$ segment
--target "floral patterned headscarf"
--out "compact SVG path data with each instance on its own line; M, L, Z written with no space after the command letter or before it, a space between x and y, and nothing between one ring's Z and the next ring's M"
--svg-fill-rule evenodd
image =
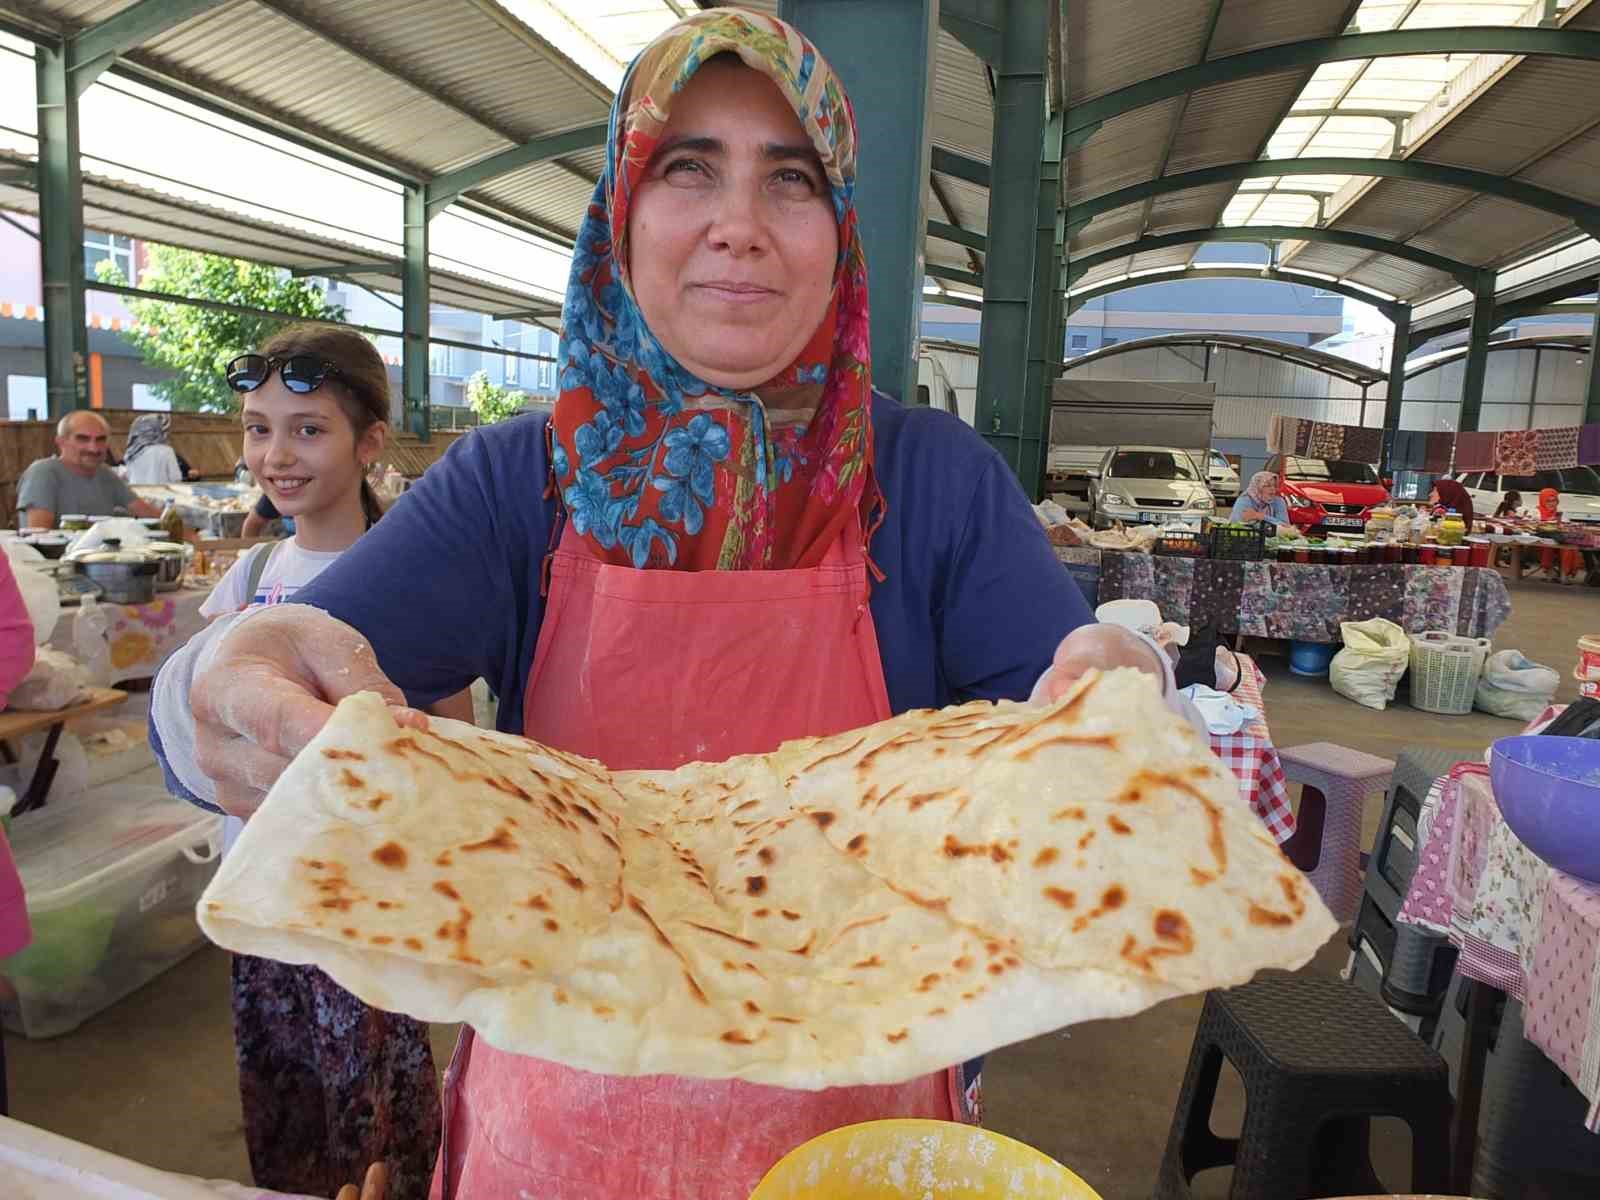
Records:
M603 561L641 568L751 570L815 566L857 512L867 527L880 500L874 485L867 282L853 199L857 138L853 113L842 86L815 48L793 27L772 16L719 8L693 15L658 37L632 63L611 112L607 164L578 235L565 301L559 397L552 423L551 463L556 487L574 528ZM726 52L772 80L792 107L822 161L837 222L839 251L831 301L822 322L796 360L770 381L745 394L709 385L679 364L651 333L627 278L629 205L664 131L674 96L706 61Z

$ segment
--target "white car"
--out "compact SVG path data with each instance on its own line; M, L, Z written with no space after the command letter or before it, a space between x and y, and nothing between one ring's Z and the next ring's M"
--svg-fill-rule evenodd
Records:
M1520 509L1527 516L1537 516L1539 492L1548 486L1560 491L1559 510L1562 519L1600 521L1600 474L1591 466L1540 471L1528 476L1497 475L1493 472L1460 472L1453 477L1465 488L1472 500L1475 517L1492 517L1508 491L1520 492Z
M1096 478L1091 480L1089 499L1094 526L1103 529L1118 521L1124 524L1154 523L1162 524L1181 519L1192 521L1210 514L1216 505L1198 465L1186 450L1150 445L1127 445L1110 448L1103 457Z
M1231 506L1241 493L1241 478L1238 472L1225 456L1213 449L1206 452L1206 473L1208 486L1219 506Z

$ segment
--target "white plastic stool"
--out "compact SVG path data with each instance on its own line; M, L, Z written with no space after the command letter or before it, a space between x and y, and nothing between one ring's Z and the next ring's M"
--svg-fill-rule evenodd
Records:
M1291 860L1304 871L1336 919L1343 923L1356 919L1363 889L1360 864L1361 838L1366 796L1387 791L1395 762L1332 743L1320 742L1279 750L1287 781L1300 783L1303 789L1295 833L1282 848Z

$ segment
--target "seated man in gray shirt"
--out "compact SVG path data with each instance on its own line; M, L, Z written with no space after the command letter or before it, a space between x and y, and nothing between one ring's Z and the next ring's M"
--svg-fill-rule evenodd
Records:
M128 513L141 517L158 517L161 509L137 497L128 484L105 465L109 444L109 427L101 416L90 410L78 410L62 418L57 427L58 456L33 462L23 474L18 486L18 508L23 512L25 528L54 528L63 514L78 514L94 516Z

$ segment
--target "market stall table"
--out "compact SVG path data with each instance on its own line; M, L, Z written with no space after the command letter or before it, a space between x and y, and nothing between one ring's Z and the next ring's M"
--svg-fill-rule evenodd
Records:
M1527 849L1504 822L1490 786L1488 769L1478 763L1460 764L1430 792L1419 827L1420 855L1398 920L1447 935L1460 950L1456 971L1475 983L1470 999L1458 1121L1466 1148L1461 1179L1469 1168L1487 1037L1487 1008L1483 987L1494 988L1523 1002L1525 1037L1563 1071L1590 1103L1585 1123L1590 1132L1600 1131L1600 1006L1594 999L1600 984L1600 887L1556 871Z
M13 815L20 815L42 806L59 767L55 754L65 722L117 706L128 697L126 692L107 688L92 689L88 699L63 709L47 711L12 710L0 713L0 753L7 763L13 764L18 760L11 743L34 732L47 731L46 740L29 783L13 810Z
M1248 655L1238 654L1237 658L1241 675L1239 684L1232 694L1239 702L1253 707L1263 714L1262 719L1232 734L1209 734L1211 748L1238 777L1243 795L1280 845L1294 833L1295 821L1284 772L1265 720L1265 708L1261 693L1266 678Z
M1058 546L1056 555L1086 589L1087 576L1095 572L1098 602L1124 598L1150 599L1159 606L1165 619L1193 627L1210 626L1220 633L1327 643L1339 642L1341 622L1387 618L1413 634L1436 629L1466 637L1488 637L1511 614L1510 598L1501 575L1492 568L1383 564L1342 566L1220 559Z
M99 604L107 617L113 683L153 678L164 660L207 624L199 609L211 590L209 585L183 587L175 591L157 593L152 601L138 605ZM76 607L64 608L49 643L52 648L76 656L73 634Z

